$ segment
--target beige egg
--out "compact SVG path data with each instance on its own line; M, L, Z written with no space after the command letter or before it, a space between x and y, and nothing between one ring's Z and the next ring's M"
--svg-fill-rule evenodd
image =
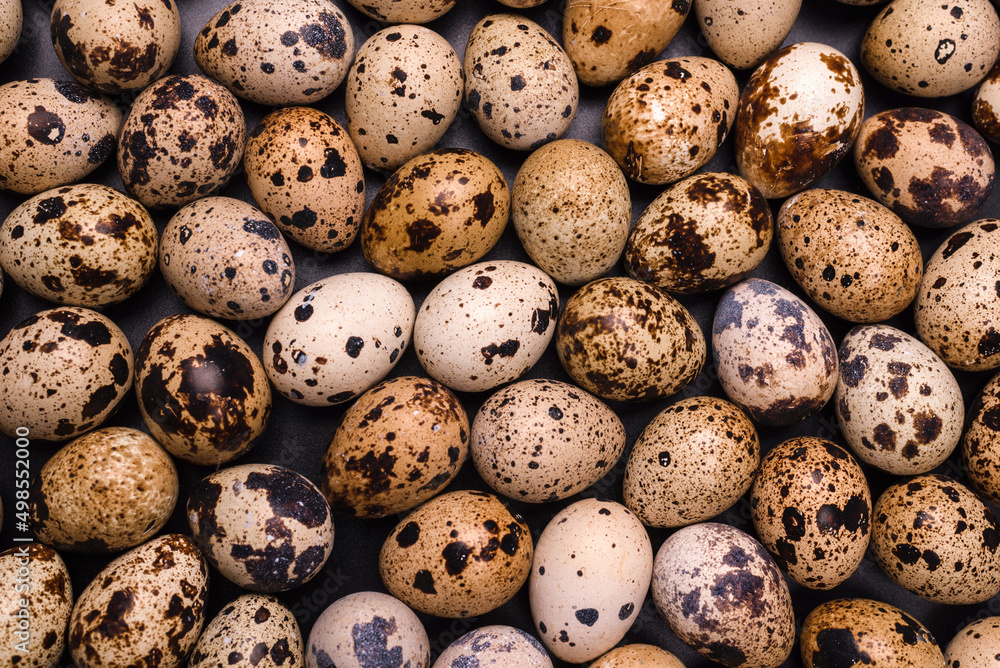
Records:
M415 280L439 277L480 260L499 241L508 221L510 209L510 193L504 176L494 163L482 155L465 149L442 148L412 159L390 176L376 194L365 214L361 229L361 244L365 259L378 271L399 280Z
M724 63L738 69L754 68L781 45L790 32L797 18L802 4L801 0L758 0L736 4L722 0L694 0L694 9L698 25L709 46Z
M629 235L624 261L626 271L633 277L670 292L697 293L720 289L737 283L754 270L767 254L773 235L773 219L769 204L760 192L746 180L730 173L703 173L686 178L660 194L643 212Z
M75 83L42 78L7 83L0 88L0 134L6 138L0 147L0 188L28 195L33 195L55 187L79 181L92 172L114 152L115 143L123 122L123 114L110 98L96 94Z
M431 379L404 376L382 382L361 396L345 413L324 456L321 477L321 487L333 510L357 517L382 517L407 511L442 491L458 474L469 452L469 419L459 399L447 388Z
M513 14L492 14L479 21L472 30L464 53L465 87L465 105L488 138L505 148L523 151L532 150L565 134L574 120L579 100L579 88L572 62L555 39L540 26L522 16Z
M614 649L590 664L590 668L684 668L684 664L675 656L669 652L653 645L641 644L627 644Z
M822 320L801 300L786 289L763 279L749 279L728 290L720 300L714 317L712 343L714 361L718 369L719 380L729 399L745 410L759 423L770 426L794 424L819 411L829 400L836 389L838 366L836 345Z
M280 666L299 668L303 665L303 641L297 621L290 610L276 597L258 594L245 594L230 602L206 626L192 652L187 668L214 668L223 665L239 668L276 668Z
M993 616L975 620L960 630L949 643L945 651L946 668L955 668L996 665L1000 661L997 657L1000 653L1000 617Z
M178 5L170 0L124 6L102 0L55 0L50 19L51 39L57 56L65 68L81 83L108 94L141 90L163 75L173 63L181 42L181 18Z
M64 562L54 550L41 544L27 542L0 553L0 620L0 631L8 639L0 647L0 661L6 666L16 666L20 668L56 668L60 663L67 640L67 626L73 604L73 592L69 573Z
M178 668L184 665L200 634L204 621L209 576L207 562L190 538L177 534L170 534L152 540L115 559L90 582L73 607L68 630L69 648L74 664L80 668L104 666L148 665L151 660L160 668Z
M0 373L4 379L5 392L0 397L0 430L12 438L17 430L27 430L32 440L61 441L81 435L99 426L114 413L133 383L133 353L126 336L109 318L89 309L74 307L60 307L35 314L16 324L0 342Z
M509 626L497 625L489 625L470 631L455 641L444 650L433 664L434 668L452 668L456 666L474 666L478 668L519 666L517 668L552 668L553 664L544 648L538 640L520 629Z
M347 133L332 117L316 109L304 107L290 107L272 112L257 124L248 138L244 161L247 184L256 203L275 223L285 235L307 248L325 253L334 253L348 247L357 236L365 206L365 182L360 158Z
M386 23L420 24L429 22L441 16L451 10L456 4L458 0L348 0L358 11L370 17Z
M0 62L4 62L14 51L19 41L23 22L23 14L21 0L0 0Z
M700 396L679 401L660 412L644 429L632 448L624 474L623 493L624 503L644 524L654 527L678 527L708 520L731 508L750 488L760 461L760 440L752 422L738 407L722 399Z
M283 106L315 103L327 96L343 81L354 53L353 29L344 13L331 0L236 0L215 14L198 34L194 44L194 57L202 71L242 98L262 105Z
M992 503L1000 503L1000 373L987 383L973 403L968 413L967 426L962 443L962 457L968 479L973 488Z
M981 83L976 91L972 107L972 120L975 127L985 138L996 143L1000 143L1000 69L995 66Z
M152 218L140 204L116 190L98 184L79 184L49 190L27 200L14 209L0 227L0 265L19 286L34 295L57 303L78 306L101 307L122 301L140 290L152 275L156 267L157 231Z
M670 59L645 66L620 83L609 98L602 119L602 140L605 148L629 178L648 184L667 184L689 176L712 159L731 129L739 96L738 84L731 71L714 59L699 57Z
M855 327L842 341L839 351L839 377L834 405L844 439L861 460L884 471L898 475L911 475L928 472L944 462L956 448L962 433L965 411L961 388L947 365L920 341L902 331L886 325Z
M141 414L153 437L176 457L195 464L219 466L243 455L264 431L271 411L271 391L261 362L248 345L232 331L207 318L186 314L169 316L153 326L143 339L136 356L136 393Z
M422 613L451 618L475 617L496 609L512 598L527 580L532 561L533 543L528 527L517 515L513 515L497 497L483 492L468 490L443 494L423 504L402 520L385 540L379 556L379 572L388 592Z
M597 482L615 466L625 448L625 429L619 417L600 400L572 385L552 380L534 379L512 384L491 395L477 412L472 427L471 450L473 463L481 478L497 492L514 500L535 503L551 502L572 496Z
M901 108L882 112L865 120L854 150L855 166L862 180L876 198L910 224L934 228L950 227L971 220L989 197L995 177L995 164L987 143L974 129L952 116L934 110L915 108Z
M970 490L953 479L941 475L927 474L887 487L874 507L872 534L873 554L886 575L900 586L930 601L955 605L980 603L1000 592L1000 529L992 511Z
M40 541L63 551L91 553L107 553L137 546L154 536L165 524L174 510L179 490L178 473L171 458L153 439L144 433L130 428L109 427L86 434L63 447L47 461L32 483L30 521L32 531Z
M852 62L836 49L822 44L807 42L790 45L774 53L753 73L742 92L735 126L736 160L740 174L760 189L767 198L784 198L808 187L832 169L847 155L861 128L864 115L865 97L860 76Z

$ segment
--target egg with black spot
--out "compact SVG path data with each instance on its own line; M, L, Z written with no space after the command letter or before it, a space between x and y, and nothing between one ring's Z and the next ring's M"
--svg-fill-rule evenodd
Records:
M966 474L971 485L983 496L992 503L1000 503L1000 373L988 382L973 402L968 414L967 427L962 441L961 451Z
M206 626L192 652L187 668L216 668L222 665L238 668L275 668L282 666L297 668L303 666L303 641L299 626L292 612L276 597L259 594L245 594L229 602Z
M518 628L502 625L489 625L470 631L451 643L439 656L432 668L452 668L456 666L475 666L479 668L517 666L521 668L552 668L553 664L543 646L534 637Z
M725 0L696 0L693 4L698 25L708 45L720 60L736 69L746 69L758 66L767 56L780 47L795 23L802 4L801 0L755 0L751 2L742 2L736 5Z
M995 66L977 88L972 106L972 119L974 127L987 139L996 143L1000 143L1000 69Z
M607 653L591 664L589 668L684 668L684 664L673 654L654 645L642 644L627 644L614 649Z
M53 549L38 543L26 543L0 553L0 631L11 640L0 646L0 661L6 666L19 666L23 668L56 668L62 658L67 638L67 626L73 605L73 591L69 572L61 557ZM24 618L17 615L25 608L21 602L30 592L29 625L27 642L20 641L25 630L21 625ZM25 559L30 570L29 592L21 592L25 584L23 570Z
M458 0L348 0L358 11L369 17L385 23L398 24L421 24L429 22L440 17L452 9L456 4Z
M23 23L23 14L21 0L1 0L0 5L0 62L5 61L14 51L19 41Z
M948 644L945 651L946 668L984 667L1000 665L1000 617L993 616L975 620L960 630Z

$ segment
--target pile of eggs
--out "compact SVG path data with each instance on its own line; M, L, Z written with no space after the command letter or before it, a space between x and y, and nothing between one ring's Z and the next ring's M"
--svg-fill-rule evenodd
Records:
M0 664L18 666L409 668L693 666L986 668L1000 659L1000 418L1000 219L989 217L1000 122L1000 18L990 0L812 0L671 0L348 0L177 1L55 0L54 7L0 0L0 410L3 528L0 562ZM842 48L794 37L827 31Z

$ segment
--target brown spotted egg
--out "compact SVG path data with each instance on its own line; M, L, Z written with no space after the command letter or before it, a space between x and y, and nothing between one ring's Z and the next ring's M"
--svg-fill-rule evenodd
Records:
M277 598L260 594L245 594L228 603L206 626L192 652L187 668L216 668L223 665L235 668L276 668L283 665L289 668L300 668L304 665L302 636L297 622L291 611Z
M452 9L456 4L458 0L348 0L356 9L369 17L385 23L392 23L419 24L426 23L438 18Z
M0 62L4 62L14 51L19 41L23 22L23 14L21 0L0 0Z
M519 666L517 668L552 668L553 664L541 643L531 635L515 627L500 625L489 625L470 631L456 640L443 651L433 665L433 668L453 668L457 666L473 666L480 668Z
M640 644L627 644L614 649L590 664L590 668L684 668L684 664L671 653L654 645Z
M1000 662L1000 617L993 616L975 620L960 630L949 643L945 651L946 668L961 668L990 667L995 668Z
M73 592L69 573L61 557L49 547L36 543L20 544L0 554L0 631L9 640L0 645L0 664L23 668L56 668L62 658L67 638L66 630L73 605ZM26 596L30 603L27 630L23 626L24 618L18 616L24 608L21 602ZM26 581L29 589L23 592Z
M1000 502L1000 373L989 381L975 400L969 411L966 431L962 443L962 456L967 476L971 485L983 496L992 503Z
M756 0L736 4L725 0L695 0L694 5L697 22L710 48L726 64L738 69L754 68L781 45L790 32L797 18L802 4L801 0Z
M975 93L972 108L972 118L974 127L986 138L996 143L1000 143L1000 69L995 66L982 82Z

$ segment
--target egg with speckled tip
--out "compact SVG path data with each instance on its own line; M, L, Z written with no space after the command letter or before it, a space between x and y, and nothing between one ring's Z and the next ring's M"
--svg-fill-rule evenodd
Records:
M725 63L738 69L746 69L755 67L780 46L790 32L797 18L802 4L801 0L755 0L751 2L742 2L737 5L725 0L694 0L694 9L698 24L710 48Z
M974 127L987 139L996 143L1000 143L1000 69L995 65L988 75L981 83L976 91L972 107L972 118Z
M478 668L518 666L518 668L552 668L553 664L543 646L532 636L517 628L501 625L491 625L470 631L456 640L443 651L433 665L433 668L453 668L457 666L474 666Z
M969 411L966 431L962 443L962 456L967 476L971 485L991 503L1000 503L1000 373L987 383L975 400Z
M280 666L299 668L303 665L303 644L300 629L292 612L276 597L258 594L245 594L228 603L206 626L192 652L187 668L216 668L223 665L239 668L276 668Z
M0 5L0 62L5 61L14 51L19 41L23 23L23 14L21 0L1 0Z
M1000 617L993 616L982 619L977 619L960 630L949 643L945 651L946 668L968 668L996 666L1000 664Z
M19 666L23 668L55 668L59 665L67 640L67 626L73 605L72 585L68 569L57 552L39 543L28 543L0 552L0 631L13 641L0 645L0 662L6 666ZM24 630L20 625L23 619L17 616L22 609L24 577L18 574L24 566L24 559L28 560L30 571L30 634L28 643L14 642Z
M356 9L369 17L385 23L423 24L438 18L452 9L456 4L458 0L348 0Z
M675 656L671 653L654 645L640 644L629 644L614 649L590 664L590 668L684 668L684 664Z

